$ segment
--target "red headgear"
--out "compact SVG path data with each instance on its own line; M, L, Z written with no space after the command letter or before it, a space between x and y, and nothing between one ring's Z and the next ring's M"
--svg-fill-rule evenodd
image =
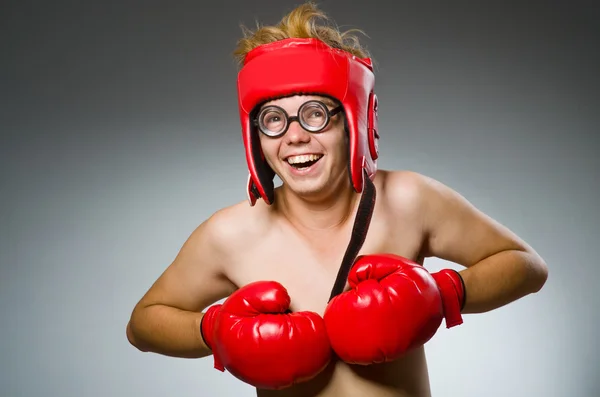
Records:
M259 46L248 53L238 76L238 95L242 132L249 172L248 187L248 199L252 206L260 196L268 204L272 204L274 200L273 170L267 164L262 153L257 131L252 121L256 107L267 101L293 95L322 95L337 99L343 107L349 136L349 171L352 185L357 192L362 192L365 171L369 178L373 178L377 170L378 144L379 137L377 127L377 98L374 92L374 76L371 58L359 58L345 51L333 48L319 40L310 38L306 39L290 38Z

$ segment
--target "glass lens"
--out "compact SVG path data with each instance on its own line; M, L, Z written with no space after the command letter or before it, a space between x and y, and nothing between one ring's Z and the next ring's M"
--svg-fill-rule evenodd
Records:
M286 115L281 108L273 107L268 107L263 109L259 115L258 119L259 125L262 131L268 135L273 135L281 133L285 129L287 121Z
M313 131L318 130L322 128L327 124L328 120L328 110L323 104L316 102L307 102L300 110L299 118L304 126L306 128Z

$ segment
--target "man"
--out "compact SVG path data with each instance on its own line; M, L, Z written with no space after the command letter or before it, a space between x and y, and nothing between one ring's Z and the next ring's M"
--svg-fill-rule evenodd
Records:
M249 201L219 210L196 229L182 247L178 256L137 304L127 328L128 340L140 350L178 357L198 358L213 355L216 367L257 388L258 396L430 396L430 389L423 345L437 332L444 319L448 329L462 323L462 314L487 312L540 290L548 277L545 262L519 237L482 213L449 187L415 172L377 170L377 106L371 62L354 38L314 21L325 16L310 3L293 10L278 26L260 28L241 40L236 52L243 66L238 77L240 116L250 175L248 186ZM435 256L464 266L462 271L444 270L431 274L422 267L424 258ZM284 184L274 189L273 176L277 174ZM223 305L214 303L225 298Z

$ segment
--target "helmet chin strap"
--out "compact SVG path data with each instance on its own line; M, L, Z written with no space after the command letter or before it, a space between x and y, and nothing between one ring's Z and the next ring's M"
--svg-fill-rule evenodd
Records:
M376 190L374 184L368 176L367 171L363 169L363 190L354 223L351 237L338 272L329 300L342 293L346 283L348 275L364 243L369 228L376 199Z

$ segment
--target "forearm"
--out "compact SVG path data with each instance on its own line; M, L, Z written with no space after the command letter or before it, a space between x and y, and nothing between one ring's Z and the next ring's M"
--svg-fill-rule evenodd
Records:
M174 357L189 358L200 358L212 354L204 343L200 331L200 324L203 314L195 312L190 312L162 305L152 305L147 307L135 309L127 328L127 335L130 342L140 350Z
M545 283L547 276L547 268L542 259L534 253L512 250L501 252L487 258L460 272L464 282L466 293L466 301L462 313L481 313L496 309L532 293L538 292Z

